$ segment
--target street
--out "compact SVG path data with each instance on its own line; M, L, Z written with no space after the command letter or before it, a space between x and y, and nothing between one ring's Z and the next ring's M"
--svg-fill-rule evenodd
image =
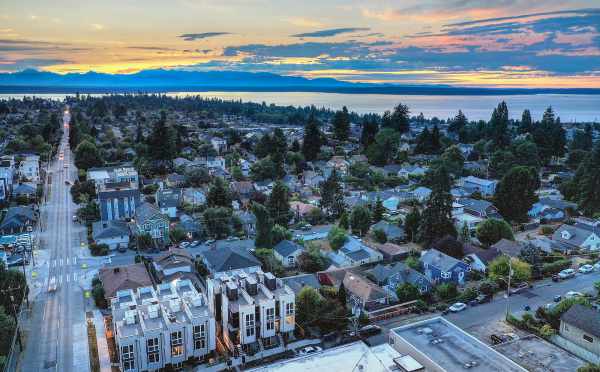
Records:
M556 283L548 279L535 283L533 287L518 294L510 295L510 313L516 316L521 316L524 312L525 305L530 305L532 314L540 306L553 302L554 296L559 295L564 296L567 291L574 291L584 293L595 293L594 282L600 281L600 272L595 272L588 274L578 274L573 278ZM444 317L469 333L487 343L490 341L489 336L500 328L505 318L507 302L504 292L499 292L491 302L473 307L469 306L466 310L456 313L450 313ZM369 344L376 345L387 342L389 330L423 318L423 317L414 317L407 320L405 316L376 323L382 328L381 334L369 337ZM424 317L436 316L435 314L428 314Z
M81 240L85 238L85 227L74 225L72 218L77 206L72 202L68 184L64 182L74 180L77 174L68 145L69 122L71 118L66 110L63 119L64 136L59 149L59 157L50 164L51 183L46 191L48 198L46 203L40 207L40 222L43 226L40 232L40 243L38 251L34 252L38 261L28 274L28 281L32 290L30 295L31 313L24 325L26 342L24 351L21 356L19 370L26 371L48 370L53 371L89 371L89 363L85 313L84 287L91 279L87 262L92 260Z

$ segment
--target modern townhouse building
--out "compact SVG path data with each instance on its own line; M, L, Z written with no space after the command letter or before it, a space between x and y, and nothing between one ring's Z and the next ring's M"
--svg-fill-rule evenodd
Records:
M97 185L97 198L100 210L101 221L118 220L122 220L131 218L135 215L136 209L140 204L140 193L136 183L129 181L121 182L105 182Z
M156 290L152 287L144 287L119 291L111 301L113 330L121 371L146 371L167 368L180 368L185 361L199 362L210 356L216 348L215 329L215 319L209 308L206 296L196 290L189 280L179 280L169 283L160 284Z
M212 310L217 320L217 335L233 354L237 356L251 355L266 348L280 346L292 334L295 328L295 294L282 280L277 278L271 273L265 273L258 271L254 273L240 273L232 275L224 275L208 280L207 290Z
M109 182L130 182L134 184L137 189L139 182L139 176L137 172L134 167L128 166L119 166L117 167L112 167L90 168L87 173L87 179L94 181L96 187L102 184Z
M36 155L26 155L21 162L19 166L19 173L21 177L26 180L35 183L39 183L40 181L39 165L40 157Z

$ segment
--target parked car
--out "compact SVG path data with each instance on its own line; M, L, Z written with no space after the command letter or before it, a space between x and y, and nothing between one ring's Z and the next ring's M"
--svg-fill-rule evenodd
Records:
M486 303L491 301L492 297L489 295L483 294L481 294L477 296L475 300L476 301L480 304Z
M454 312L458 312L462 311L466 309L467 305L463 303L458 302L449 307L449 311Z
M208 239L210 240L205 241L205 245L210 245L215 243L217 241L213 239Z
M190 244L189 242L185 241L184 241L180 243L179 246L181 248L185 248L189 246Z
M575 276L575 270L573 269L565 269L558 273L559 278L562 279L566 279L571 278Z
M196 241L192 241L190 244L190 247L195 247L199 245L200 244L199 241L195 240Z
M562 296L560 295L556 295L555 297L554 295L553 301L556 302L560 302L562 300Z
M580 292L574 291L568 291L565 295L564 297L567 299L569 299L577 297L581 297L585 296Z
M307 346L301 349L300 349L298 353L301 355L306 355L322 351L322 348L318 346Z
M311 224L305 224L300 227L300 229L304 231L308 231L311 230L312 226Z
M593 266L589 264L584 264L586 265L582 265L578 270L579 273L587 274L592 272L594 269L594 267Z
M492 344L495 345L510 341L517 340L519 339L519 336L514 333L507 333L503 334L499 334L501 335L493 334L490 336Z
M521 292L526 289L530 287L529 283L525 282L524 282L522 283L521 283L516 286L509 289L509 294L516 294Z
M559 275L558 274L554 274L553 276L552 274L552 278L551 276L553 282L559 282L561 279Z
M10 255L7 259L7 266L10 267L23 265L23 263L28 266L29 262L28 259L24 258L23 254L19 253L18 253Z
M363 337L369 337L378 334L382 331L380 327L376 325L367 325L359 329L359 335Z

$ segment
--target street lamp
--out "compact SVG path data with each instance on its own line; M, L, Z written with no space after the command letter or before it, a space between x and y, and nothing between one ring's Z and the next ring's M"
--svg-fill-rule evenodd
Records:
M512 260L510 256L506 254L505 255L507 256L508 260L509 270L508 274L507 287L506 297L507 301L506 306L506 319L508 319L510 312L510 288L512 272Z

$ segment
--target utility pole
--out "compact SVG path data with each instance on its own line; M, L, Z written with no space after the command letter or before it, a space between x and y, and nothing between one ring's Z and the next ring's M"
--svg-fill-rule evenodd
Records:
M506 296L507 300L506 307L506 319L508 319L510 312L510 288L512 272L512 262L511 257L507 255L509 267L508 277L507 284L507 291Z

